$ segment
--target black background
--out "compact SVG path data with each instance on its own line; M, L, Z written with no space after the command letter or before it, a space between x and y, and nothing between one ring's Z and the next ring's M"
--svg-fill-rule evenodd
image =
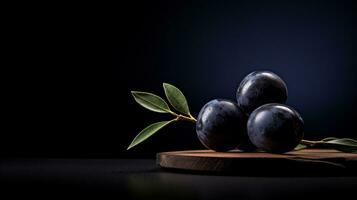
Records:
M236 89L243 77L254 70L270 70L281 76L287 84L289 91L288 104L296 108L305 120L305 138L314 139L330 136L357 138L354 130L356 90L356 71L357 21L356 6L350 1L131 1L114 5L17 5L9 6L3 27L3 88L2 100L3 129L0 140L0 154L4 157L148 157L153 158L156 152L162 151L204 148L196 138L194 123L184 122L170 125L145 142L129 151L125 150L137 133L147 125L156 121L170 119L167 115L150 112L136 104L130 94L131 90L147 91L163 96L162 82L172 83L181 89L186 96L192 113L195 117L203 105L210 100L216 98L234 99Z

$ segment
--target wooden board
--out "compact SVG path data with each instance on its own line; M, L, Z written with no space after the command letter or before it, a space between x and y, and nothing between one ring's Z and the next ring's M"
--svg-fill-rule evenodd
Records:
M236 151L224 152L216 152L209 150L195 150L183 151L163 152L157 154L157 164L165 169L182 170L193 172L220 174L258 175L332 175L336 174L353 175L357 175L357 154L345 153L336 150L318 149L305 149L307 150L294 151L283 154L275 154L259 152L254 152L248 153Z

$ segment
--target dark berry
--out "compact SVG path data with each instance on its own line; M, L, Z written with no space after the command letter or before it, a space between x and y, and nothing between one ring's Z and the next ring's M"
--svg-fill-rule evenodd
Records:
M286 85L282 79L274 73L267 71L257 71L251 73L244 78L239 87L236 94L237 102L239 106L245 113L250 114L254 110L260 106L269 103L285 103L287 99L287 93L288 93Z
M294 149L299 143L303 137L303 132L304 124L303 120L297 111L292 108L285 105L273 103L271 104L267 104L260 107L253 111L248 120L247 127L248 136L253 144L257 147L261 149L269 152L278 153L282 153L290 151Z
M204 105L199 114L197 120L196 129L197 135L201 143L206 147L213 150L218 151L226 151L231 150L237 147L240 143L242 138L247 135L246 129L247 117L235 102L228 100L220 99L216 99L211 101Z

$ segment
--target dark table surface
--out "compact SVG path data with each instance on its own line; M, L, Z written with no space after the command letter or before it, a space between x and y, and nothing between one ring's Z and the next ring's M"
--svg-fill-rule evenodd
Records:
M357 176L320 176L316 177L300 176L269 177L235 176L222 176L174 172L161 169L155 164L155 160L147 159L1 159L0 166L1 195L3 199L13 199L20 197L52 199L59 198L78 197L82 199L86 197L93 197L102 199L106 197L120 199L223 199L319 199L328 197L330 199L351 199L350 195L357 189ZM261 170L265 170L263 165Z

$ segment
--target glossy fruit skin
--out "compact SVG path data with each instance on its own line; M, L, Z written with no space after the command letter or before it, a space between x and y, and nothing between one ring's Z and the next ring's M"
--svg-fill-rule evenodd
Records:
M304 133L303 134L304 124L303 120L297 111L290 107L285 105L273 103L261 106L252 112L248 120L247 127L248 136L253 144L260 149L270 152L275 153L282 153L287 152L292 150L299 144L303 137Z
M207 148L213 150L222 152L230 150L236 148L240 141L243 135L247 135L246 129L247 117L238 106L235 102L229 100L221 99L215 99L210 101L202 107L197 118L196 128L196 132L199 139L202 144Z
M272 72L268 71L256 71L249 74L243 79L238 88L236 94L237 102L239 106L245 113L250 114L254 110L260 106L269 103L285 103L287 99L288 93L286 85L282 79L277 75Z

